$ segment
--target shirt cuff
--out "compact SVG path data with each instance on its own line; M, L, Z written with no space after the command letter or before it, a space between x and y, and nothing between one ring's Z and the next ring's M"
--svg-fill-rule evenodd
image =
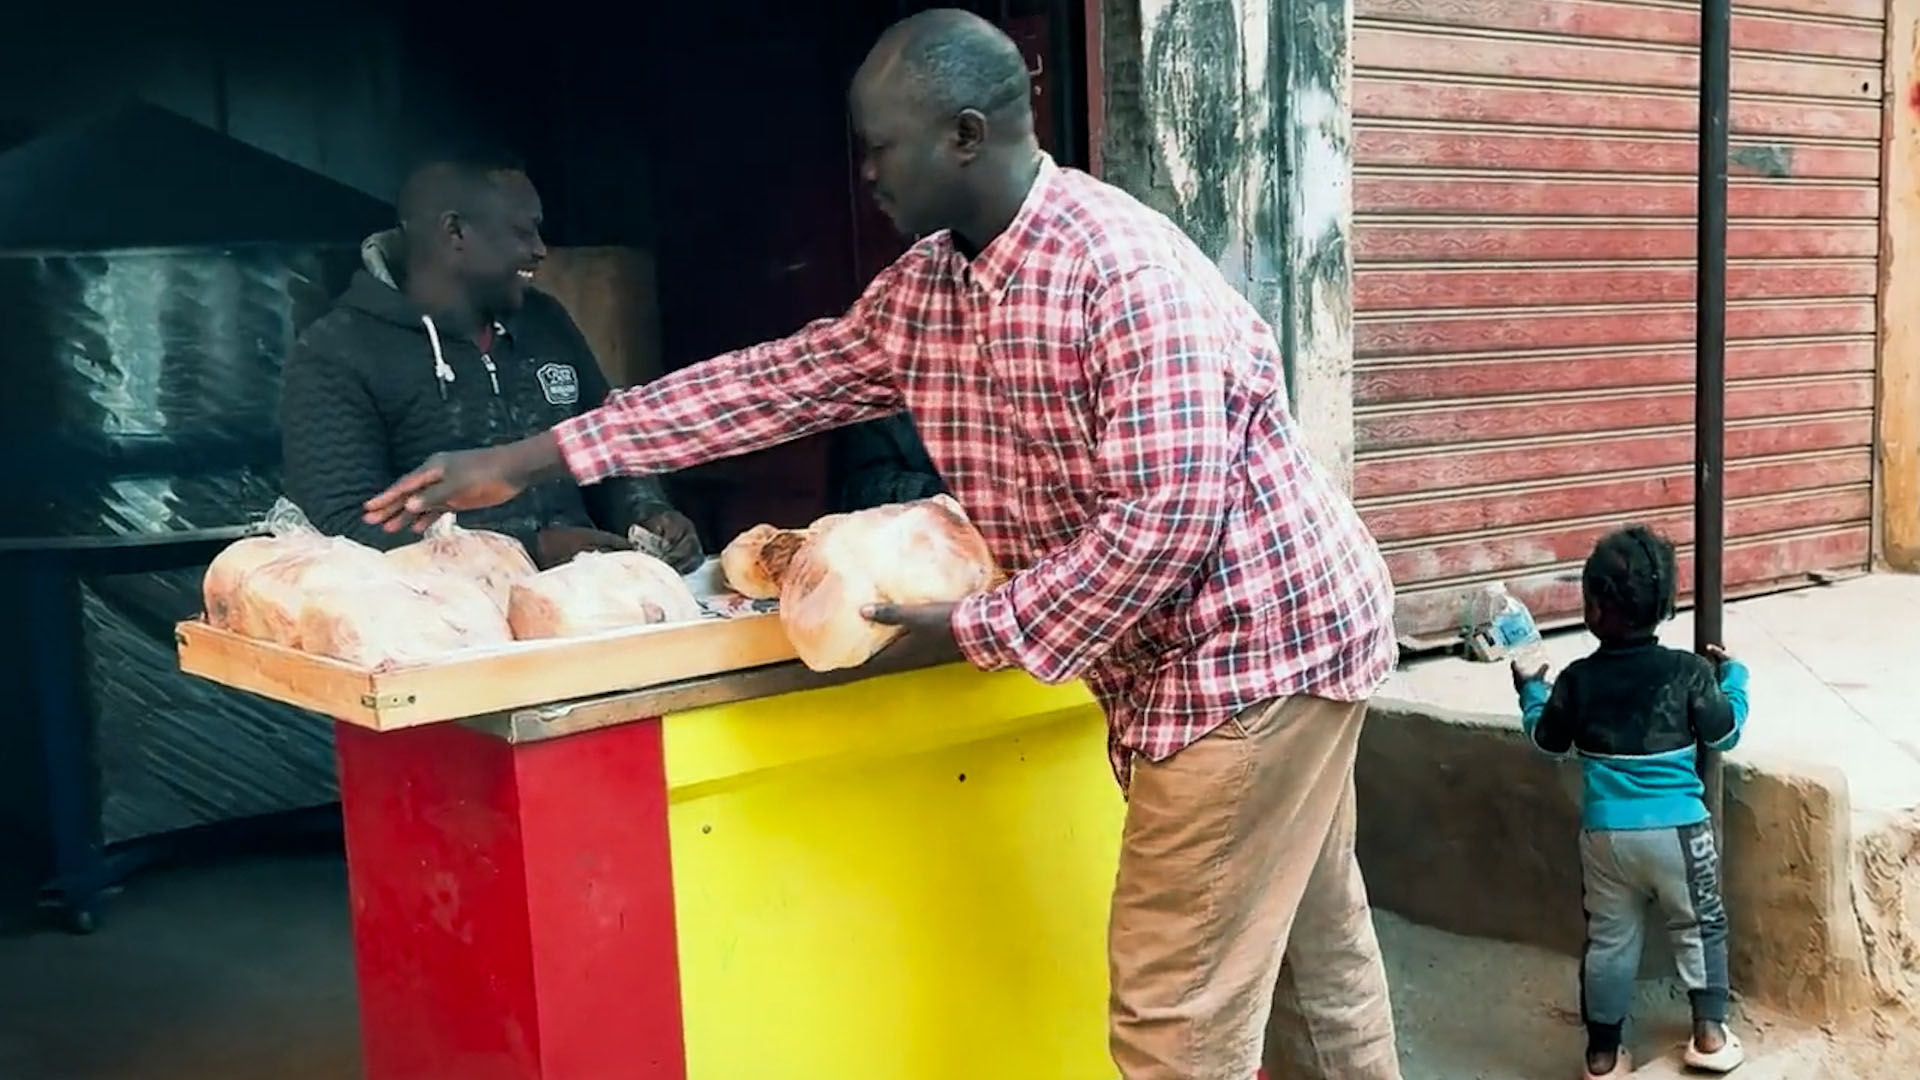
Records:
M1518 699L1523 712L1535 709L1543 709L1551 696L1551 685L1543 678L1528 678L1518 689Z
M956 604L950 622L955 641L965 659L978 669L992 671L1015 666L1015 661L1005 643L1001 628L1012 622L1006 599L1001 590L971 594Z
M553 429L564 463L578 485L585 485L596 483L618 473L612 446L598 417L590 412L569 418L555 425Z

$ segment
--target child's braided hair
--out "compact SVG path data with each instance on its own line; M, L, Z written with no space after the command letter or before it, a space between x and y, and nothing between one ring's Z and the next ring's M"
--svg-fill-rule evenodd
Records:
M1609 534L1599 540L1584 566L1582 582L1586 598L1613 624L1626 631L1648 631L1675 613L1677 578L1675 550L1669 541L1642 525L1632 525Z

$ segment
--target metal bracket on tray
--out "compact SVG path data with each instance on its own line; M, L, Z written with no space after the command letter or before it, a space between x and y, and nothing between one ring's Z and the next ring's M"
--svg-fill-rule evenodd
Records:
M376 710L405 707L417 704L417 695L410 693L391 692L382 694L369 693L361 695L361 704L366 708Z

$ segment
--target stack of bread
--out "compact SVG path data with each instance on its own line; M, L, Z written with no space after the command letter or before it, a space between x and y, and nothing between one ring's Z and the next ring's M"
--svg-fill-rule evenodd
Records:
M512 640L503 606L476 577L464 572L460 560L444 567L412 557L396 558L350 540L303 532L280 537L249 538L229 546L212 561L203 582L208 623L246 636L376 669L426 661L463 649L501 644Z
M518 541L500 534L459 528L446 517L421 540L384 554L350 540L324 536L302 522L273 536L239 540L216 557L204 577L206 619L213 627L375 669L427 662L459 651L523 640L581 637L641 626L699 620L705 612L686 581L662 560L640 550L586 554L539 573ZM954 500L945 495L821 518L804 530L759 525L727 544L719 563L727 587L751 599L778 599L779 618L796 653L808 667L820 671L859 666L903 632L866 618L869 605L953 602L990 586L999 574L984 539Z
M701 618L701 608L684 581L662 561L637 551L586 555L539 574L518 540L496 533L458 528L446 517L420 541L383 553L348 539L324 536L302 523L275 536L243 539L227 547L211 562L202 584L208 624L249 637L377 670L432 661L463 650L505 644L517 639L577 636L633 626Z

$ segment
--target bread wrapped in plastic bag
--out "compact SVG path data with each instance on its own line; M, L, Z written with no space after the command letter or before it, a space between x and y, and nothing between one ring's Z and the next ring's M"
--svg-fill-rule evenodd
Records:
M269 641L297 649L306 649L300 629L304 607L316 596L373 583L397 581L399 572L389 565L376 550L341 538L332 538L325 544L292 548L257 567L242 578L231 605L232 623L228 628L250 638Z
M226 547L210 562L203 579L203 600L207 622L217 628L241 632L242 585L246 578L282 557L304 550L316 553L324 549L326 538L316 533L286 537L261 536L241 539Z
M952 603L992 585L999 573L985 541L953 498L940 495L907 503L886 505L817 520L787 567L780 590L778 615L801 661L816 672L858 666L904 632L902 628L874 623L862 613L869 604Z
M704 612L686 581L664 561L639 551L585 552L567 563L513 583L508 618L514 637L521 640L585 636L630 627L701 619Z
M211 561L202 582L207 621L213 626L249 637L298 648L300 611L308 591L348 583L360 576L386 574L390 570L378 551L347 539L327 536L314 529L300 511L283 498L277 502L267 517L268 536L244 538L228 546Z
M456 524L453 515L447 513L430 526L422 540L388 551L385 556L395 567L405 572L442 572L465 578L479 585L503 614L507 611L513 583L535 575L536 567L521 543L509 536L489 531L463 529Z
M512 637L503 611L480 584L456 574L434 571L406 571L379 551L350 540L318 533L293 505L281 499L268 516L268 537L247 538L229 546L211 562L203 583L208 623L244 636L373 668L425 661L466 648L507 643Z
M513 640L505 614L481 584L458 574L431 570L407 572L388 567L389 577L364 579L350 583L331 582L308 595L300 610L299 629L302 651L331 657L365 668L385 668L431 661L467 649L507 644Z

